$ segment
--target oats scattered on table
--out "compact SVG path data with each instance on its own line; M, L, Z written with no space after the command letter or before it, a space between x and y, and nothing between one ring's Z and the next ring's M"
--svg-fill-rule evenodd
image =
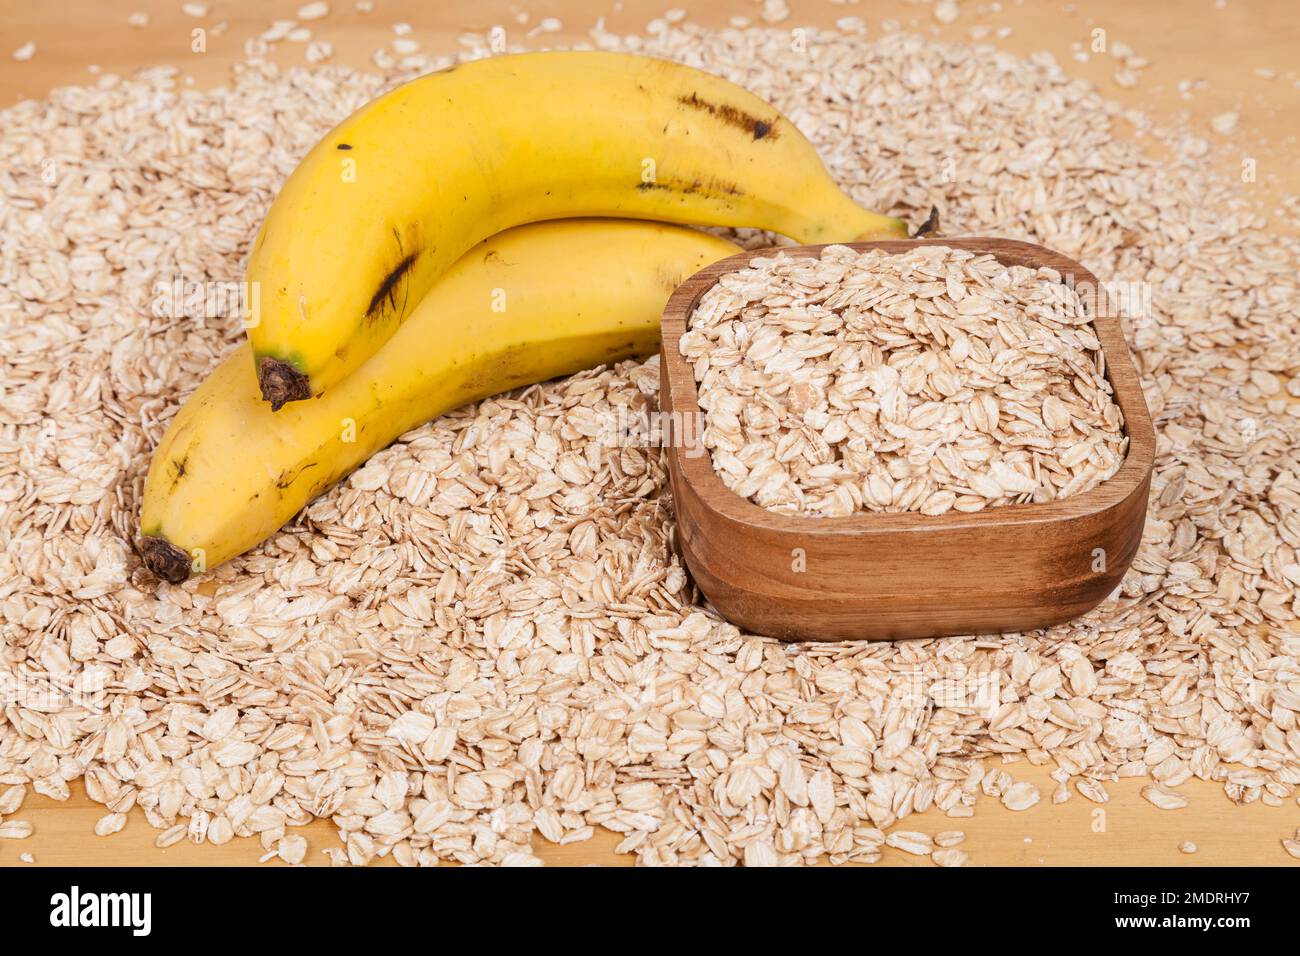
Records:
M934 851L931 855L933 862L942 867L963 867L969 859L967 852L955 847L951 848L941 848Z
M111 813L99 818L94 827L94 831L97 836L104 837L120 832L125 826L127 822L127 815L123 813Z
M1033 784L1025 781L1021 781L1014 784L1003 793L1001 799L1004 806L1013 811L1024 811L1036 805L1040 800L1040 793L1037 787Z
M1230 111L1215 115L1209 123L1214 131L1222 135L1226 135L1234 131L1238 124L1239 114L1233 111Z
M305 858L308 848L308 842L304 836L297 834L285 835L279 840L276 849L277 854L281 860L291 865L300 865Z
M1109 782L1136 771L1168 787L1185 774L1219 782L1235 804L1295 798L1300 639L1295 636L1300 467L1290 400L1299 396L1298 241L1265 224L1206 159L1208 129L1148 126L1169 154L1157 164L1117 131L1120 113L1054 62L890 32L879 37L819 30L796 55L787 30L712 32L686 24L636 41L641 52L695 63L746 85L794 118L857 201L917 221L936 203L950 235L1001 235L1052 247L1136 294L1123 319L1159 436L1148 523L1133 567L1114 596L1082 619L1039 632L903 643L787 646L743 634L698 605L670 546L672 503L657 450L605 447L600 424L621 411L648 417L656 402L658 361L622 364L483 401L409 433L254 552L184 586L161 585L142 572L131 546L148 455L184 396L244 335L233 316L178 322L152 313L155 281L236 281L267 205L301 156L356 107L414 73L389 61L386 74L242 64L225 88L186 91L173 71L158 68L104 87L71 87L3 109L0 314L4 314L0 509L3 642L0 670L61 687L70 674L101 673L113 693L106 712L10 703L0 724L0 781L62 800L76 774L107 813L133 799L161 842L270 834L326 816L342 841L322 851L334 866L390 857L402 864L529 862L532 839L610 828L642 864L734 864L772 852L780 863L877 861L884 838L925 806L958 820L974 814L1002 754L1054 762L1072 778ZM963 696L977 679L996 679L1003 704L990 715ZM593 46L630 50L627 38L596 30ZM744 233L753 250L775 237Z
M1188 805L1186 797L1180 793L1159 785L1147 785L1142 788L1141 794L1144 799L1161 809L1168 810L1182 809Z
M161 849L169 847L178 843L186 837L188 828L186 823L179 823L162 830L155 839L155 846Z
M1101 804L1109 801L1110 797L1109 793L1103 784L1090 778L1080 778L1075 785L1076 790L1083 796L1092 802Z
M910 854L923 856L928 855L934 850L930 835L915 831L894 831L889 833L885 841L886 845L899 849Z
M34 827L29 821L19 820L0 821L0 839L25 839L31 836L34 831Z
M0 792L0 817L12 815L20 809L26 796L26 787L22 785L12 785Z

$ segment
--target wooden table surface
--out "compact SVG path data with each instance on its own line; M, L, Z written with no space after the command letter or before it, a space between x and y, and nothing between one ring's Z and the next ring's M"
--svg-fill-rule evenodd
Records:
M861 15L873 36L887 17L908 28L967 43L972 24L1012 27L1011 35L986 41L1017 54L1050 50L1070 73L1096 81L1112 98L1165 121L1186 112L1209 138L1235 147L1211 158L1223 174L1237 178L1242 157L1257 160L1258 180L1248 188L1266 211L1282 196L1300 194L1300 164L1294 161L1300 125L1300 79L1295 71L1300 28L1291 0L1187 0L1174 4L1125 0L1067 3L1056 0L964 0L958 21L940 28L926 3L885 0L833 4L825 0L788 0L793 14L780 27L827 24L844 15ZM990 798L981 801L973 818L954 821L933 810L907 818L904 827L929 832L962 828L973 865L1295 865L1279 843L1300 828L1300 807L1293 798L1280 808L1231 805L1219 785L1192 780L1180 788L1191 801L1186 810L1160 811L1139 797L1144 778L1108 784L1112 799L1101 807L1076 794L1062 806L1046 801L1054 785L1047 767L1030 767L1023 761L1010 768L1016 777L1037 783L1045 801L1027 812L1012 813ZM181 0L60 0L56 3L8 3L0 13L0 107L23 97L38 97L55 85L93 83L92 64L101 74L166 63L178 66L199 86L218 85L249 39L278 18L291 18L304 0L210 0L208 16L196 20L181 13ZM335 45L334 61L366 68L372 51L390 42L393 22L409 22L426 52L451 51L460 32L502 24L515 42L546 16L560 18L563 28L545 39L555 43L578 37L603 14L610 29L633 33L674 5L686 9L692 22L721 27L735 13L757 18L762 6L750 0L479 0L430 3L423 0L375 0L373 13L359 13L351 0L331 0L332 15L310 24L314 35ZM64 804L33 795L15 817L32 821L36 833L26 841L0 840L0 865L16 865L21 852L33 854L37 865L247 865L262 855L256 839L238 839L222 847L182 844L160 851L153 844L156 833L136 810L123 832L96 839L92 825L105 812L77 786ZM1084 64L1071 59L1072 43L1089 44L1097 27L1150 61L1135 89L1121 89L1112 80L1116 62L1108 56L1093 56ZM537 851L549 863L630 865L632 858L613 855L618 836L603 831L589 843L558 847L537 838ZM325 864L322 848L339 845L332 823L320 819L302 830L309 840L308 863ZM1240 112L1239 128L1225 138L1209 131L1209 118L1229 110ZM304 62L302 44L282 43L271 58L285 64ZM928 860L887 848L881 864L930 865ZM190 52L192 29L208 29L206 53ZM16 62L9 54L30 39L38 47L31 60ZM126 17L137 10L151 15L148 28L131 28ZM1201 81L1189 99L1179 94L1179 81ZM1190 839L1200 850L1191 856L1177 847ZM1277 216L1273 227L1294 232L1295 226ZM521 10L531 14L526 26L515 20Z

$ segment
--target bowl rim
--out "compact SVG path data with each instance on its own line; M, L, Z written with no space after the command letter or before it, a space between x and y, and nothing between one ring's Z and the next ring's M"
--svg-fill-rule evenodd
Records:
M728 488L713 468L711 451L705 447L702 455L686 456L680 443L670 439L666 450L672 471L694 491L701 504L725 519L771 532L818 536L909 533L920 534L1050 524L1098 515L1121 505L1149 479L1154 462L1155 434L1141 385L1118 316L1100 308L1107 300L1102 285L1090 271L1076 261L1043 246L1019 240L988 237L936 238L870 241L775 247L748 250L706 266L679 285L665 306L661 322L662 385L659 408L673 415L686 414L703 418L692 366L680 352L679 345L698 300L724 274L744 269L753 258L781 253L799 257L819 257L827 246L842 245L860 251L879 249L897 254L923 246L943 246L992 255L1005 265L1025 264L1031 256L1037 265L1053 268L1088 304L1105 363L1105 374L1124 419L1128 448L1123 463L1116 473L1087 492L1064 499L999 506L972 513L953 513L933 516L912 512L863 512L837 517L785 514L769 511Z

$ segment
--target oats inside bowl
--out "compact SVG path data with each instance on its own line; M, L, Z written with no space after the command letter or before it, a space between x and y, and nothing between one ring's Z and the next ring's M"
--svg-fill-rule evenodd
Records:
M932 244L900 253L829 246L818 259L780 254L752 259L747 268L726 274L702 296L680 341L680 352L692 363L704 419L703 442L722 481L736 493L774 512L836 517L861 512L918 512L927 515L1065 498L1091 489L1117 472L1127 451L1122 415L1105 374L1104 356L1082 299L1053 269L1003 265L994 256Z

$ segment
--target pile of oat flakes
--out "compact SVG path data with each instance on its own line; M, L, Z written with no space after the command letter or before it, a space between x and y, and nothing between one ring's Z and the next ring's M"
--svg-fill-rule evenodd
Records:
M933 244L899 254L830 245L816 259L778 255L751 259L747 267L724 275L702 295L677 346L691 364L705 421L702 438L715 470L731 490L774 512L838 518L860 512L968 513L1007 504L1053 501L1085 492L1111 477L1124 461L1123 416L1113 398L1101 348L1082 297L1054 269L1004 265L992 256Z
M1240 201L1240 185L1210 178L1203 139L1171 131L1173 160L1157 163L1114 130L1119 111L1044 55L1022 60L986 47L948 46L905 35L817 34L797 53L784 32L672 29L647 39L594 36L597 45L669 56L725 75L778 105L812 138L836 176L863 204L912 218L938 203L947 235L997 234L1054 247L1106 278L1150 283L1153 309L1127 323L1160 441L1145 543L1119 594L1083 619L1039 633L907 643L788 646L740 633L699 607L667 545L672 515L654 450L601 447L595 438L612 409L652 407L658 375L654 362L579 375L447 415L377 457L258 551L178 588L151 580L130 549L149 452L183 398L242 335L235 321L157 318L149 306L155 280L234 280L276 186L327 127L401 77L243 66L228 90L184 91L166 70L71 90L5 110L0 148L0 529L0 616L7 691L0 732L0 826L18 835L27 790L62 798L77 777L107 809L99 830L110 833L138 805L166 842L257 833L268 850L298 861L309 849L285 827L329 815L341 833L335 860L536 862L529 840L581 841L602 825L626 835L621 848L648 864L876 860L884 841L960 864L953 834L884 833L931 804L965 817L983 794L1022 809L1040 795L989 756L1058 764L1061 791L1100 800L1116 775L1150 774L1163 789L1194 776L1220 781L1232 801L1292 802L1300 775L1300 639L1294 630L1300 525L1296 443L1298 242L1274 233ZM998 673L1001 701L991 712L912 691Z

